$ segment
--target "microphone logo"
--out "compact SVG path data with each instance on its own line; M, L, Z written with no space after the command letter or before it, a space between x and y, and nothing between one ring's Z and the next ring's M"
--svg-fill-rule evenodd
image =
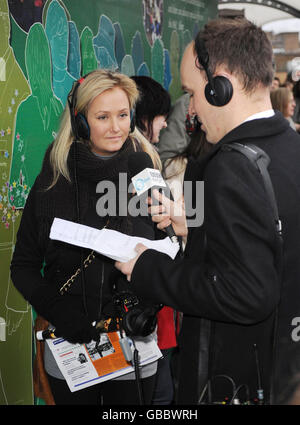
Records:
M138 196L142 195L145 192L149 190L154 187L158 187L165 188L167 187L166 184L163 179L159 170L148 168L146 168L136 175L131 179L135 190L136 190Z
M134 186L137 192L142 192L144 189L147 182L148 180L149 182L149 178L145 179L140 178L135 181Z

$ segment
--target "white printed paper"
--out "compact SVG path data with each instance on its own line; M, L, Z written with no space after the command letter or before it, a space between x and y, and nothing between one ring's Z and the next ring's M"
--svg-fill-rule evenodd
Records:
M87 344L72 344L62 338L48 339L46 341L52 352L59 368L67 382L71 392L73 392L117 377L134 371L134 367L130 363L125 360L121 347L119 343L120 336L119 331L100 334L100 344L96 348L96 342L92 341ZM142 366L153 362L159 359L162 355L154 339L153 334L147 337L134 339L135 346L139 354L139 365Z
M59 218L55 218L51 227L50 235L50 239L58 240L64 242L93 250L114 260L122 262L126 262L133 258L137 255L135 248L138 243L141 243L147 247L169 255L173 260L179 249L179 243L174 243L167 237L162 240L151 240L144 238L126 235L117 231L106 229L101 230L77 223Z

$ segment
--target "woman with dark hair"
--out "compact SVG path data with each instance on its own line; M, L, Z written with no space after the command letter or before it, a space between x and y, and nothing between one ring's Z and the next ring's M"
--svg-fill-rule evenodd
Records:
M188 113L185 122L187 132L190 137L190 141L184 150L173 157L168 159L164 163L162 172L164 177L168 183L174 199L176 201L181 197L183 197L183 185L184 181L192 181L192 177L194 173L194 168L197 167L197 162L199 158L208 153L212 145L207 142L205 134L201 128L197 118L191 117ZM186 237L182 237L184 246L186 242Z
M140 96L136 104L135 114L136 125L149 142L155 144L159 142L160 131L167 126L166 120L170 111L171 105L171 99L169 93L156 81L150 77L144 76L132 76L131 78L134 80L139 90Z
M193 127L192 131L189 133L190 137L190 142L183 151L178 153L177 155L167 160L166 161L163 167L163 174L166 179L172 179L172 178L180 175L183 170L185 170L189 159L198 159L201 154L204 154L209 151L211 145L206 140L205 133L201 129L199 123L195 119L196 122ZM186 120L190 122L186 124L189 125L191 121L189 114Z

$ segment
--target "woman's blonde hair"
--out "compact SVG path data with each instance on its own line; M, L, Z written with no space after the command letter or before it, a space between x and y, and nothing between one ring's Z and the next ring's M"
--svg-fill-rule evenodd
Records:
M109 70L99 69L90 73L83 79L81 83L77 83L75 106L76 112L87 116L89 106L94 99L103 92L117 87L122 89L127 95L129 101L130 111L134 109L139 93L135 83L132 79L125 75L117 72L113 72ZM66 105L61 121L60 127L52 148L50 155L50 160L53 171L53 180L49 188L53 187L56 183L61 174L70 182L70 177L67 162L69 151L75 137L72 128L70 107ZM161 169L161 162L158 154L151 143L136 129L129 135L135 148L134 139L140 144L142 150L148 153L151 158L155 168ZM72 97L76 82L70 94ZM88 143L88 140L82 141Z

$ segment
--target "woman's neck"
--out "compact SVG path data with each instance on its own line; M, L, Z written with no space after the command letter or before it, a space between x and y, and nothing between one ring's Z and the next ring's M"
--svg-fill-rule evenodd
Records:
M118 154L118 151L113 153L110 155L105 156L98 153L92 151L93 154L101 159L106 160L113 158L114 156Z

